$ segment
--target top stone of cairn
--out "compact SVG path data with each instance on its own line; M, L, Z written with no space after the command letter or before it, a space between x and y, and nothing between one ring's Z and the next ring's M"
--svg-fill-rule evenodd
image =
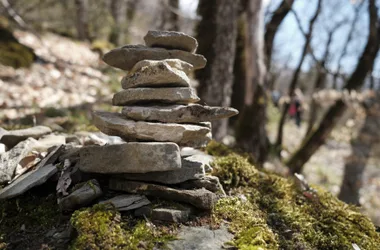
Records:
M181 32L169 31L148 31L147 35L144 38L146 45L150 47L159 47L169 49L174 49L181 50L193 53L195 52L198 46L198 43L196 39L186 34Z

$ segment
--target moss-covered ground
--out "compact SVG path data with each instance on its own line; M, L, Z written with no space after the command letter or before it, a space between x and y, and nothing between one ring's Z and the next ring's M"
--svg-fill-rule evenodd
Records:
M210 214L203 214L204 221L214 227L226 224L235 237L229 244L234 248L251 250L270 249L353 249L353 243L362 249L380 249L380 237L373 224L368 218L360 213L357 208L343 203L327 192L314 186L315 193L307 192L299 187L296 181L258 170L248 160L244 155L240 155L224 146L213 143L206 149L216 157L213 167L213 174L219 177L221 182L229 196L219 200ZM164 249L167 242L175 237L176 225L153 224L147 220L134 218L130 213L119 214L112 206L98 205L76 211L72 214L62 214L57 205L53 186L36 188L21 196L0 203L0 249L155 249ZM74 230L70 241L63 245L48 237L49 232L70 225ZM170 203L152 199L153 203L158 205L175 206ZM190 225L197 225L191 222Z
M353 249L352 244L356 244L361 249L380 249L380 237L373 224L368 218L360 213L356 207L350 206L340 201L329 193L317 187L312 187L316 190L316 194L305 192L300 189L294 180L288 179L272 174L259 171L244 157L229 151L222 145L219 149L215 143L212 150L215 155L225 155L217 158L214 164L214 175L218 176L226 191L236 197L222 199L217 204L213 213L214 221L218 222L225 221L229 223L230 230L235 234L235 238L231 244L240 249ZM240 194L244 198L237 198Z
M121 217L120 213L110 206L104 205L94 205L93 207L75 211L71 218L71 224L76 230L78 234L76 238L71 245L71 249L85 249L98 250L124 249L128 249L132 250L137 249L152 249L155 247L164 247L167 241L173 238L163 227L159 228L143 220L137 221L131 218L129 220Z

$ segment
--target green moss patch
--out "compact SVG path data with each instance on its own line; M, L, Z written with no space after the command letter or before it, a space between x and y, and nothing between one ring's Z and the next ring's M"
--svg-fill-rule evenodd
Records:
M232 152L227 156L217 158L214 164L214 175L218 176L223 186L232 194L245 194L249 203L236 205L246 212L246 216L241 215L233 206L239 201L233 200L226 204L220 204L221 208L216 207L216 214L219 218L223 216L232 222L230 228L235 234L234 244L244 249L259 249L252 235L262 234L256 237L267 239L261 242L269 245L274 239L281 249L353 249L352 244L356 244L362 249L380 249L380 237L371 221L359 212L357 208L348 205L340 201L329 193L321 189L314 187L317 191L317 195L313 198L310 194L303 192L295 185L294 181L271 174L261 172L249 163L247 159ZM240 227L246 228L241 231L234 229ZM227 208L232 209L230 214L226 212ZM257 227L261 222L262 228ZM263 247L259 245L263 249L273 249Z
M236 197L231 198L226 198L219 200L213 210L212 217L214 222L218 224L225 222L229 223L229 230L235 234L235 240L231 244L239 249L278 249L276 237L272 230L270 229L266 223L265 217L256 205L253 204L249 201L244 201Z
M125 249L152 249L156 246L163 246L172 236L147 225L145 221L139 221L133 225L130 223L123 222L119 212L107 205L94 205L93 207L76 211L72 216L71 221L72 226L76 229L78 235L72 245L71 249Z

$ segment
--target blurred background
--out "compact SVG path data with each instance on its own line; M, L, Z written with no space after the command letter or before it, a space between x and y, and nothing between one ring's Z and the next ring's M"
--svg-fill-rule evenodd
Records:
M376 225L380 225L380 130L380 85L380 65L378 53L380 37L379 0L240 0L71 0L0 0L0 127L9 130L44 125L63 133L73 134L97 130L91 123L91 109L119 110L111 106L112 94L121 89L120 79L126 73L108 66L100 60L103 54L113 48L127 44L143 44L143 38L148 30L171 30L184 32L197 38L199 45L197 52L208 59L207 67L193 73L192 82L203 102L209 105L231 106L241 111L237 117L212 124L214 139L249 154L257 166L286 175L302 173L311 184L321 185L346 202L361 206L364 213L370 216Z

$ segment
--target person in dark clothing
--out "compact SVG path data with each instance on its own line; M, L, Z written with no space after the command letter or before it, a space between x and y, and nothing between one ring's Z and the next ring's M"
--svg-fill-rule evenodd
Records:
M295 121L297 126L299 127L301 126L301 122L302 110L301 103L299 99L297 98L296 97L294 101L295 103L296 112L295 115Z
M301 120L302 110L301 103L298 97L297 96L293 96L291 99L291 102L289 108L289 114L292 119L295 119L295 122L298 127L302 126L301 125Z

